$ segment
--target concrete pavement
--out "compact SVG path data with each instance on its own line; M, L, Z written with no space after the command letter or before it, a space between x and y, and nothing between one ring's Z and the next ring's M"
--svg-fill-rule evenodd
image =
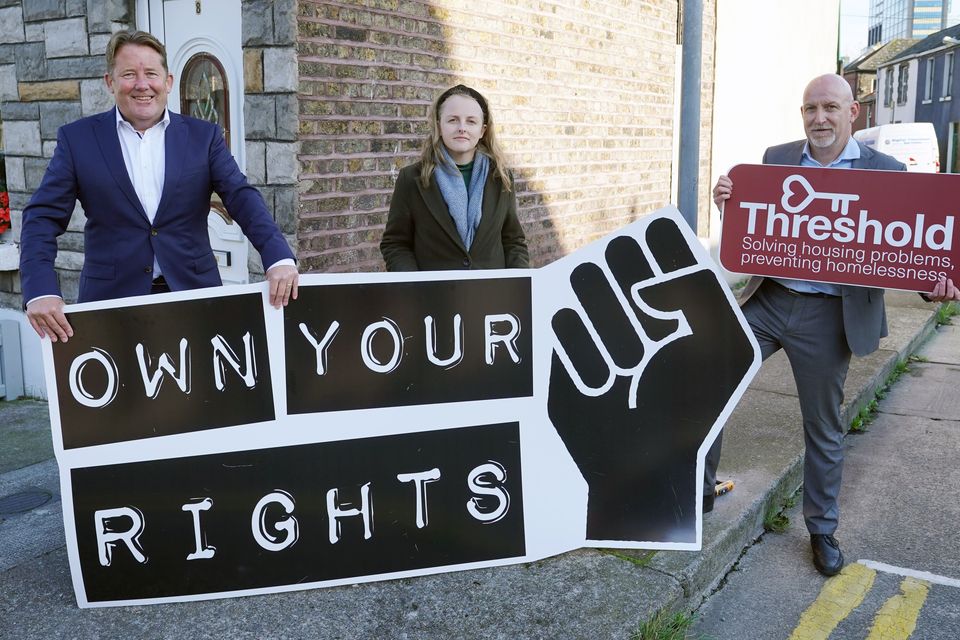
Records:
M941 326L920 351L921 361L913 362L878 405L877 415L865 433L847 437L840 525L837 535L849 564L838 578L825 581L809 567L810 549L799 503L788 511L790 526L783 534L764 534L762 543L753 545L727 576L722 588L709 597L697 613L693 637L715 640L739 640L748 628L751 640L779 640L792 637L862 640L867 637L955 640L960 634L960 556L956 549L960 505L955 498L960 485L955 467L960 438L960 324Z
M727 424L720 475L735 480L736 490L717 500L715 511L704 519L704 549L700 552L616 552L581 550L534 563L354 586L273 595L143 607L79 610L75 604L63 538L56 465L50 449L46 405L32 400L0 405L0 498L28 491L33 496L50 493L51 501L25 512L0 516L0 638L98 637L285 638L486 638L630 638L640 624L659 610L694 610L761 533L764 513L794 492L800 482L802 453L799 407L788 363L780 353L767 362ZM936 305L925 303L915 294L887 292L890 335L875 354L852 362L847 382L845 412L849 421L885 381L897 361L916 351L935 326ZM808 560L795 570L814 571Z

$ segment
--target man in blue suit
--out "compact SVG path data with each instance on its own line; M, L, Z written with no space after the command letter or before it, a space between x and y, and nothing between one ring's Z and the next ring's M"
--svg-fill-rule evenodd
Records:
M293 255L258 191L248 183L226 146L219 126L167 111L167 97L173 85L164 47L151 33L123 31L114 35L107 46L105 83L117 102L115 109L60 127L56 149L39 187L24 210L21 238L21 282L28 320L40 336L65 341L74 333L63 311L64 304L54 268L58 236L65 232L78 199L88 218L84 229L85 259L80 278L78 302L92 301L221 285L218 267L208 239L207 224L211 194L216 191L230 214L262 256L271 303L278 307L297 297L298 274Z
M839 523L838 496L841 484L844 428L840 414L844 384L852 354L864 356L878 349L880 339L888 334L883 289L753 276L741 295L741 308L760 345L764 359L783 348L794 372L803 420L805 443L803 515L810 535L813 564L817 570L828 577L841 572L845 560L834 535ZM906 167L896 159L862 145L852 138L852 125L860 110L848 83L840 75L830 74L814 78L805 88L801 110L807 139L768 148L762 160L766 164L903 171ZM717 466L720 458L721 440L719 436L706 457L704 485L704 511L712 511ZM960 291L950 279L943 278L925 298L931 301L960 300ZM734 186L728 176L720 176L713 190L714 203L720 208L731 196Z

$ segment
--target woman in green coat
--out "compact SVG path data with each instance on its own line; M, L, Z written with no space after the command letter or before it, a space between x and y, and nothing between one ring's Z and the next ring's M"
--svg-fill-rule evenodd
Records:
M442 93L432 105L429 115L429 132L419 161L402 169L396 183L380 248L388 271L520 268L530 266L525 236L517 216L517 205L511 177L496 140L492 118L487 101L479 92L463 85L457 85Z

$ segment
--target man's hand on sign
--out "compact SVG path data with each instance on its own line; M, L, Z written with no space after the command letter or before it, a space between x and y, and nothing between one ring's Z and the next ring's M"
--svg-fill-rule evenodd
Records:
M954 285L952 279L946 278L940 279L931 292L927 293L925 296L928 300L933 302L960 301L960 288Z
M696 475L697 451L754 361L754 349L727 296L726 288L709 268L699 266L675 221L658 219L647 228L647 247L656 264L650 264L643 250L632 237L618 237L608 245L605 256L607 269L589 262L577 266L569 278L582 310L563 308L551 319L556 338L549 383L548 414L588 485L587 540L679 541L678 532L689 532L690 542L695 541L696 516L700 506L701 478Z
M722 210L724 201L730 198L732 194L733 183L727 175L720 175L713 191L713 200L717 207Z
M67 342L68 338L73 336L73 330L63 311L64 305L62 298L55 296L48 296L32 300L27 306L26 313L29 322L34 329L41 338L48 336L52 342Z
M266 272L265 277L269 285L269 294L270 304L278 309L282 306L287 306L291 299L296 300L298 296L298 281L299 275L296 267L289 265L274 265Z

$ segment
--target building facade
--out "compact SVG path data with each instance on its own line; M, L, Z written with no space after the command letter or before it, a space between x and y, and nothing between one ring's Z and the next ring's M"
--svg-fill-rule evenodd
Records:
M868 46L885 43L898 38L916 39L925 37L948 26L951 15L952 0L871 0L870 5L868 27Z
M470 84L489 97L500 141L513 165L521 220L528 237L533 265L541 266L670 202L675 182L680 11L680 0L579 1L561 4L539 0L493 0L481 4L464 0L339 0L0 0L0 119L12 227L0 236L0 316L19 318L26 361L39 360L37 343L22 316L18 267L20 217L54 150L58 126L113 106L103 82L105 44L117 29L141 28L163 36L175 82L170 108L218 122L238 163L262 194L295 252L303 272L382 271L378 246L398 169L416 160L425 133L428 106L438 93L456 83ZM715 17L715 1L705 0L703 19L699 201L703 213L709 209ZM256 281L263 267L214 199L211 203L210 231L226 282ZM84 212L78 208L60 243L57 269L65 299L75 301L83 258ZM28 375L28 395L43 395L42 384ZM709 217L702 213L700 234L707 234Z
M905 53L879 67L877 74L876 107L876 125L915 122L917 97L918 60L915 56Z
M843 70L843 75L850 85L856 99L860 104L860 111L853 125L853 132L878 125L878 94L877 90L878 84L877 69L888 61L898 56L910 47L917 43L915 39L896 39L881 45L875 45L845 66ZM898 85L889 82L885 84L885 91L881 98L880 104L891 110L891 116L894 102L894 91ZM886 87L891 87L891 95L886 95ZM909 81L909 67L904 72ZM906 99L906 92L901 99Z
M957 149L960 136L960 105L957 100L960 95L960 82L956 69L956 60L960 52L960 25L935 33L903 53L916 61L917 68L915 121L933 123L939 146L941 171L949 173L960 173L960 154Z
M918 91L923 98L917 106L917 120L932 123L936 132L940 150L940 165L945 173L960 173L960 154L958 154L958 138L960 134L960 98L954 99L960 95L960 88L955 70L955 60L960 50L955 44L945 49L920 58L919 69L921 79Z
M960 136L960 108L955 104L960 86L955 68L957 57L960 53L960 25L954 25L926 37L880 65L877 70L878 124L901 122L931 122L937 134L941 172L960 173L960 160L958 152L958 140Z

